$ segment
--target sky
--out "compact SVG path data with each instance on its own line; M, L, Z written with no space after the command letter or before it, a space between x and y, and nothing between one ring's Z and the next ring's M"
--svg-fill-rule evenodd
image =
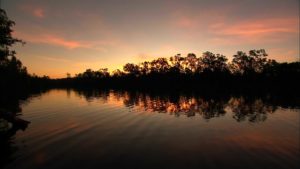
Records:
M280 62L286 62L299 61L299 0L172 0L2 0L2 8L6 10L9 18L16 22L13 35L25 41L25 46L17 45L15 49L18 57L28 69L29 73L34 73L38 75L47 75L53 78L66 77L66 73L76 74L84 71L89 68L96 70L107 67L111 71L115 69L121 69L125 63L136 63L160 57L169 57L179 53L184 56L188 53L194 53L200 57L204 51L225 54L229 59L238 51L248 51L252 49L266 49L270 59L274 59Z

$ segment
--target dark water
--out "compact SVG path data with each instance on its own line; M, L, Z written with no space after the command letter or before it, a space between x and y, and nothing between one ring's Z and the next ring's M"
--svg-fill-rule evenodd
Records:
M291 169L300 167L299 162L299 100L278 100L268 96L264 97L229 96L217 97L177 94L169 95L140 93L136 92L51 90L39 95L26 98L21 101L16 101L12 103L8 100L2 99L2 107L0 111L11 111L18 114L17 118L31 122L24 131L8 122L5 118L0 118L1 150L0 168L30 169L41 168L69 169L76 168L167 168L253 168L286 168Z

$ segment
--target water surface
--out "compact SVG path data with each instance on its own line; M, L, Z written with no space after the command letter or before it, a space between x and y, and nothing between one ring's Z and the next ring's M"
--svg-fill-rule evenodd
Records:
M251 168L299 168L299 110L297 106L297 101L291 105L279 101L270 97L259 97L231 96L217 97L177 94L152 94L139 92L117 91L105 91L95 90L91 91L61 90L51 90L42 94L31 97L15 103L14 107L18 113L18 118L31 122L24 131L19 129L7 134L11 125L1 118L1 151L0 168L8 168L29 169L42 168L131 168ZM7 106L2 111L8 110Z

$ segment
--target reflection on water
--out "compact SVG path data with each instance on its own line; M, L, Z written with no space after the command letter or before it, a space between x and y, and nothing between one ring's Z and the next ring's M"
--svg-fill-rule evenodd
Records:
M274 113L278 107L291 108L297 109L300 104L300 100L295 99L290 106L273 100L268 96L264 97L234 96L229 97L227 96L207 96L199 95L201 96L179 94L175 95L151 95L147 93L120 91L116 92L110 91L88 90L90 91L76 91L77 95L85 98L87 102L91 102L100 98L104 102L113 101L122 102L124 106L133 109L150 112L167 113L171 115L179 116L184 115L188 117L199 115L205 119L210 119L216 117L224 116L228 111L233 113L233 118L240 123L242 121L257 122L266 121L268 114Z
M0 167L1 167L5 164L12 161L13 159L11 155L15 153L18 149L18 147L15 143L15 136L17 132L17 131L22 130L20 131L25 131L30 122L20 118L18 117L22 115L22 110L21 105L25 105L30 99L30 97L38 96L42 93L45 91L42 91L35 92L27 93L29 92L15 93L13 92L9 93L6 91L1 91L0 100L0 156Z
M245 95L225 96L202 95L193 93L152 93L123 91L79 90L52 90L32 96L28 94L20 96L1 96L0 105L0 155L0 167L9 168L117 168L298 168L299 144L299 112L300 100L296 97L286 97L270 95L256 96Z

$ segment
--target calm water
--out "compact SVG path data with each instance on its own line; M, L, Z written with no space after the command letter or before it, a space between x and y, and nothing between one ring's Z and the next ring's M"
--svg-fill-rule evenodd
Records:
M171 168L268 168L272 169L281 168L299 168L299 116L300 112L297 108L297 101L291 105L286 104L268 97L263 98L255 97L248 98L244 96L234 97L204 97L179 94L175 95L160 95L132 92L96 91L51 90L42 94L27 98L22 101L14 103L20 119L26 120L31 122L24 131L20 129L10 132L11 124L1 119L1 150L0 168L32 169L51 168L63 169L82 168Z

